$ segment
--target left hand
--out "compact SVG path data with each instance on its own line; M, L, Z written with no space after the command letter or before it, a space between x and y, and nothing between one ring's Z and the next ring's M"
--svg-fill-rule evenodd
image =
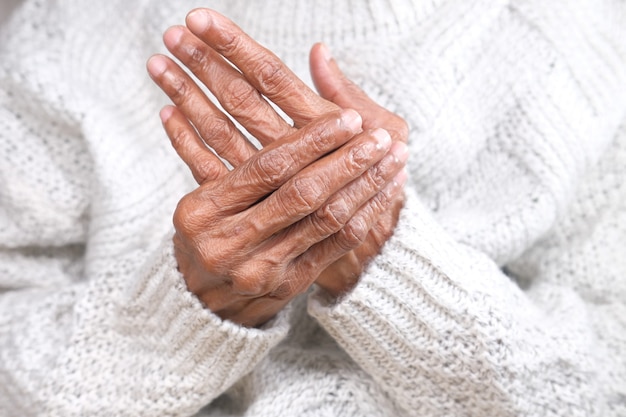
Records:
M315 45L311 52L311 74L321 97L310 89L270 51L262 47L224 16L207 9L196 9L187 16L187 27L172 27L164 34L164 41L169 50L209 88L227 111L265 146L338 107L353 108L363 116L363 129L384 128L389 132L395 144L395 155L399 154L403 164L406 159L406 146L399 152L398 147L408 139L408 128L403 119L376 104L354 84L345 78L322 44ZM220 155L226 149L237 165L246 160L256 151L226 119L215 115L214 107L191 80L183 83L180 78L158 82L188 120L192 121L205 141ZM377 253L394 230L403 197L397 197L389 210L383 214L362 245L333 264L319 276L316 283L334 295L340 295L354 286L366 262ZM211 174L203 171L203 152L210 153L208 149L195 146L192 142L178 143L177 151L188 154L193 153L195 158L183 158L199 181ZM294 122L294 127L285 122L264 99L262 94L284 111ZM396 181L404 182L405 174L400 173ZM234 69L224 58L236 66L239 70ZM158 75L151 72L154 79Z

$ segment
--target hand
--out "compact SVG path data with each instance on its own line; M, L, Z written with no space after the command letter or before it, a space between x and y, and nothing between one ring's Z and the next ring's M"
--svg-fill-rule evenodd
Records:
M401 189L400 185L390 181L399 168L386 156L392 141L383 129L360 133L360 117L352 110L328 114L285 137L272 143L230 172L217 157L206 158L204 167L217 175L216 179L205 180L199 188L181 199L174 216L175 234L174 243L177 260L188 286L210 309L221 317L248 326L256 326L269 320L290 300L307 289L323 269L347 252L360 245L375 221ZM174 141L184 138L201 147L201 141L184 115L171 106L161 111L164 124ZM356 186L365 172L381 176L370 178L379 188ZM370 168L375 164L381 167L375 171Z
M336 107L310 90L270 52L260 47L231 22L214 12L200 10L189 15L188 24L202 40L195 37L184 27L171 28L164 36L167 47L203 81L232 115L266 146L275 139L295 129L284 122L262 98L259 91L280 105L294 121L296 128L305 125L320 114ZM183 77L173 77L162 81L162 86L188 119L192 120L200 133L221 156L226 149L230 151L227 159L235 166L250 157L255 152L229 121L219 113L193 83ZM202 143L177 138L170 133L174 145L186 161L199 182L214 176L207 168L206 158L212 156ZM383 242L373 238L380 234L369 235L365 247L369 249L360 253L376 253ZM394 163L404 165L406 154L404 147L394 145ZM233 69L217 51L222 53L241 69L242 74ZM360 105L371 104L361 98L367 98L362 92L356 102ZM198 22L198 13L204 18L208 17L211 21L207 28L206 22ZM376 116L392 114L385 111L373 112L368 113ZM405 179L401 173L395 181L401 183ZM151 71L155 77L163 69ZM173 65L173 62L161 61L161 64ZM334 276L331 284L340 283ZM397 216L398 210L389 210ZM366 176L362 181L369 181ZM402 201L396 197L394 201Z
M363 118L363 129L372 129L378 127L384 127L390 134L394 142L408 143L409 127L402 118L375 103L357 86L348 79L341 71L325 45L318 43L312 49L310 55L310 68L313 81L320 95L343 108L352 108L358 111ZM370 231L363 244L345 255L322 272L316 283L335 296L342 294L354 286L368 261L379 252L383 245L393 233L403 204L403 194L399 193L391 204L389 209L382 214L378 221ZM401 157L405 162L407 154ZM406 176L400 180L405 181Z

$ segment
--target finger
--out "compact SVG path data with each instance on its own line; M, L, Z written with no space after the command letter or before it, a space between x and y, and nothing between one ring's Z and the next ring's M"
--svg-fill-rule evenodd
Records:
M361 117L352 110L341 110L327 115L263 149L228 175L225 180L202 190L214 198L217 194L220 199L220 205L225 211L240 212L245 210L283 185L297 173L324 155L342 146L361 130ZM245 224L240 229L249 230L255 230L259 228L264 228L263 223L255 221L253 216L244 215Z
M253 302L255 302L256 298L247 297L243 298L237 295L234 295L228 287L223 286L206 294L203 301L210 310L224 320L229 320L234 322L241 323L239 320L247 320L252 317L248 314L244 313Z
M375 102L360 88L345 76L330 53L328 47L320 42L312 47L310 54L310 68L312 79L316 88L322 97L333 102L343 108L353 108L361 114L364 120L364 128L369 129L382 127L389 131L394 141L400 141L407 142L408 136L408 126L404 120Z
M258 327L266 323L270 320L289 303L290 300L298 294L295 294L291 297L283 299L278 299L274 297L263 297L254 299L241 310L233 310L233 312L228 315L227 320L240 324L245 327Z
M269 104L241 73L234 68L218 53L195 36L185 26L176 26L167 30L164 35L164 43L173 55L195 74L198 78L213 94L227 112L232 116L249 132L259 140L261 144L266 145L292 132L294 128L285 121Z
M404 194L402 193L397 195L388 211L383 214L372 229L369 236L368 241L371 245L371 249L364 248L362 254L366 257L368 257L375 254L384 244L393 233L398 221L400 211L404 204ZM362 248L358 248L359 253Z
M383 213L388 210L397 195L401 194L407 176L402 170L386 187L359 209L343 229L321 242L313 246L293 262L296 271L308 271L315 270L318 276L330 265L347 253L362 245L371 229ZM335 287L334 283L319 279L318 284L331 290Z
M408 155L406 147L403 143L395 143L385 157L356 179L334 194L317 210L294 225L272 237L266 244L271 250L283 254L293 259L302 254L313 245L340 231L361 207L379 193L404 168ZM380 129L375 133L382 132L388 136L387 132Z
M304 169L288 181L275 192L248 211L248 215L263 226L256 229L257 236L262 240L283 230L319 209L331 196L356 179L385 156L391 144L391 140L388 134L380 134L381 130L360 134L340 149L319 160Z
M320 115L337 109L337 106L321 98L303 82L273 53L256 42L229 19L212 10L206 9L195 9L187 15L186 23L191 32L238 67L249 82L259 91L280 107L294 122L296 127L301 127Z
M366 93L344 75L333 58L327 46L322 43L316 43L311 49L309 57L311 75L315 86L319 93L325 98L342 107L348 103L368 112L386 110L369 98Z
M366 240L362 245L348 252L340 258L335 261L322 271L315 282L322 288L331 295L337 297L341 295L356 285L364 268L364 263L359 255L361 249L369 243L371 230Z
M155 83L165 92L181 111L193 124L207 144L214 149L222 157L228 161L234 166L238 166L256 152L254 148L243 136L234 125L206 96L191 78L176 64L170 59L161 55L155 55L148 60L147 67L148 71Z
M181 158L190 169L196 181L200 184L204 183L205 181L218 178L228 173L228 169L206 146L186 117L176 108L172 106L167 106L159 113L165 130L175 150Z

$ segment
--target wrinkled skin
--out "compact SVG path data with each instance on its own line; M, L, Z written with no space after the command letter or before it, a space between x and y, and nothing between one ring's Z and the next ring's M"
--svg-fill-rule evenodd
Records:
M148 73L176 105L167 107L160 113L165 129L179 155L188 166L200 186L181 200L174 215L176 259L190 290L220 317L248 326L258 326L272 317L292 299L315 282L334 296L339 296L353 287L368 260L375 255L393 232L403 200L402 187L406 178L403 168L408 156L405 144L408 134L406 123L398 116L377 105L343 75L322 44L315 45L310 54L312 76L320 95L311 90L272 53L255 42L231 21L211 10L198 8L187 15L186 26L171 27L163 36L166 46L215 96L225 110L262 143L264 149L258 152L190 78L169 58L157 54L148 61ZM294 121L293 127L276 113L261 95L274 102ZM231 172L206 146L211 147L234 167Z

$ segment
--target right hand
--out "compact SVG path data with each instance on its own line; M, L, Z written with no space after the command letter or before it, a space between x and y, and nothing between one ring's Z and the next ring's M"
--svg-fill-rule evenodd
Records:
M180 200L174 216L175 230L174 245L179 268L192 292L220 317L248 326L257 326L269 320L293 298L307 289L324 269L346 253L362 244L370 229L397 194L401 192L401 185L391 180L401 168L394 156L387 153L392 145L389 135L382 129L361 133L361 118L352 109L326 114L305 127L272 143L230 172L216 156L211 161L204 155L204 172L213 172L213 178L205 180L200 187ZM199 141L186 117L175 108L170 107L161 112L165 127L174 141L188 140ZM378 176L367 186L361 181L353 182L365 172Z

